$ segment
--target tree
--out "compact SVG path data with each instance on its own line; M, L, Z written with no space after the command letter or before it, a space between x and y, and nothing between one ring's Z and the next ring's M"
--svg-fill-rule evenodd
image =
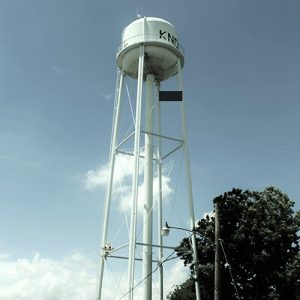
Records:
M300 259L299 242L300 210L296 214L293 210L294 202L290 200L288 196L275 187L268 187L262 192L234 189L219 196L213 200L219 203L221 241L228 259L240 298L245 299L300 299ZM199 221L196 230L198 234L197 245L199 265L194 266L191 251L191 240L184 238L177 249L177 254L191 270L191 277L188 282L193 282L196 270L200 274L202 299L207 300L213 299L214 281L214 217L207 217ZM237 295L233 286L227 263L223 254L221 258L221 299L235 299ZM186 282L182 286L178 286L166 297L171 300L182 299L177 297L178 292L182 293L184 288L190 285Z
M175 286L175 287L172 293L172 298L170 298L170 299L175 300L183 300L181 299L188 300L192 300L196 299L196 295L194 281L189 279L180 285ZM168 298L169 300L170 295L166 297Z

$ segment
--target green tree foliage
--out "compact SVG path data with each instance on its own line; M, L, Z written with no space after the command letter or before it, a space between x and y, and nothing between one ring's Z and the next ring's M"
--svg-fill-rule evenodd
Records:
M234 189L214 199L220 206L220 230L221 238L231 269L241 299L300 299L300 259L299 242L300 212L294 213L293 209L294 203L283 193L278 188L268 187L262 192L243 191L239 189ZM191 270L191 279L174 289L167 298L171 300L192 298L180 298L186 288L189 295L194 292L192 283L197 268L200 279L202 299L207 300L213 299L214 283L214 217L207 217L199 221L196 230L199 235L197 242L199 265L194 267L191 253L185 250L191 250L191 240L183 239L177 250L177 254ZM224 255L221 255L221 280L222 284L221 291L222 299L237 299Z
M172 293L172 295L167 296L168 299L177 300L183 300L181 299L188 300L192 300L196 299L196 296L194 282L194 281L190 279L188 280L187 280L183 283L181 285L177 285L174 289Z

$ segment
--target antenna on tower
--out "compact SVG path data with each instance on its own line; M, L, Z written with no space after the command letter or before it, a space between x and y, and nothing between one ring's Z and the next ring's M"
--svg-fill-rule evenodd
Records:
M139 11L137 7L136 11L137 15L137 19L141 18L141 14L139 14Z

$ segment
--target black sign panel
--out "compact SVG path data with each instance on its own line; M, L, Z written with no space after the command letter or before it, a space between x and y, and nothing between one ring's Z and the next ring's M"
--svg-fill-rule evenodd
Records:
M182 101L182 91L160 91L159 94L159 101Z

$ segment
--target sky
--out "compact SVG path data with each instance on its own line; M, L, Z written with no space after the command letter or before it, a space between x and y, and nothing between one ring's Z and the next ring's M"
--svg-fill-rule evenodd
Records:
M0 300L76 300L95 299L107 168L109 154L117 67L115 59L123 28L136 19L137 14L164 18L175 26L185 53L185 64L183 69L184 91L191 161L195 215L197 220L213 210L212 199L234 187L260 191L271 185L278 187L295 202L295 210L300 208L300 4L298 0L158 1L44 0L0 0L0 291ZM180 151L164 165L164 217L170 224L188 227L182 161ZM111 232L115 231L124 215L128 218L129 202L130 159L120 158L118 164L118 183L111 213ZM163 131L180 136L178 104L162 104ZM166 292L187 278L188 270L175 260L166 267ZM168 242L176 246L183 237L182 233L172 232ZM116 280L121 273L121 267L113 263L117 275L107 274L122 286L126 280ZM135 82L128 79L127 83L133 107ZM130 110L124 107L124 119L130 119ZM106 299L113 287L108 284L105 288ZM170 86L176 85L176 77L170 80ZM126 132L128 123L124 123L122 134ZM116 234L116 243L122 239Z

